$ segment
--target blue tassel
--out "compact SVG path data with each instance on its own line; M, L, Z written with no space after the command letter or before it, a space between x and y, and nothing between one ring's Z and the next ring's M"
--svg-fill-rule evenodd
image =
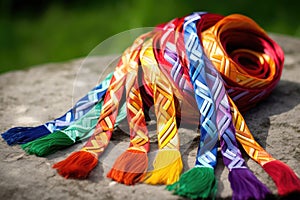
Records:
M6 141L8 145L20 144L24 144L51 133L44 125L39 125L41 126L33 127L16 127L12 128L1 134L2 138Z

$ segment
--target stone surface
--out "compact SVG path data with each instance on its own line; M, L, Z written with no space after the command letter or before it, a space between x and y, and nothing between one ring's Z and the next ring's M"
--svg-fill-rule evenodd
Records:
M164 190L164 186L155 186L140 184L133 186L127 186L110 181L105 175L116 158L127 146L128 136L120 134L115 136L109 148L103 156L97 168L92 172L87 180L67 180L61 177L51 168L52 164L63 159L74 150L78 150L84 144L78 144L65 150L60 151L50 156L43 158L25 154L19 146L9 146L0 138L0 199L121 199L125 200L144 199L184 199ZM78 99L103 78L105 74L113 71L116 62L117 56L92 57L61 63L48 64L22 71L11 72L0 75L0 133L14 126L35 126L57 117L64 113ZM285 36L271 35L282 46L285 53L285 65L280 83L269 98L244 115L247 123L254 136L263 147L276 158L288 164L296 173L300 174L300 81L300 40ZM181 149L186 170L193 166L199 138L195 128L191 130L182 127L179 131L182 143ZM220 158L216 173L218 181L218 199L230 198L231 192L230 185L227 179L228 172ZM264 183L276 194L276 188L273 182L258 164L244 156L250 168L260 180ZM155 138L153 131L151 137Z

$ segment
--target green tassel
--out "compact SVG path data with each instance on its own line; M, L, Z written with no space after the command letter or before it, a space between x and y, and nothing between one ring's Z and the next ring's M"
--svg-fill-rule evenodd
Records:
M175 192L174 193L174 194L186 197L193 199L203 198L207 198L209 197L213 199L215 198L217 190L217 182L214 174L214 170L213 168L203 167L194 167L181 175L179 181L173 184L166 187L167 190Z
M22 149L26 151L29 154L34 154L38 156L46 156L55 152L58 150L74 144L74 141L70 139L67 135L59 131L55 132L53 132L53 133L37 139L28 143L21 145Z

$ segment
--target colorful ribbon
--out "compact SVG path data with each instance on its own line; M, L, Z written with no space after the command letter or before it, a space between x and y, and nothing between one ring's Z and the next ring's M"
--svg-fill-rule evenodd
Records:
M226 95L226 91L221 78L210 61L203 52L200 41L198 37L196 25L198 20L201 20L201 13L189 16L186 18L185 29L185 44L187 45L186 49L194 54L188 58L192 58L191 63L199 64L197 68L190 70L194 72L192 78L197 73L201 74L201 78L196 80L197 81L195 89L201 91L201 94L206 101L210 101L209 103L203 104L210 108L211 113L213 113L217 116L209 123L216 124L217 128L212 125L208 126L209 130L218 130L220 139L221 146L224 163L229 170L229 178L233 191L233 199L248 199L250 198L261 199L265 198L269 191L248 169L243 158L242 157L235 139L235 130L231 119L230 106ZM208 161L213 157L215 161L216 152L209 152L210 157L206 156L201 161L205 163L204 161ZM198 158L202 158L202 156L198 154ZM208 143L203 142L205 147ZM207 117L203 118L207 120ZM195 91L196 95L197 91Z
M145 182L151 184L171 184L178 180L178 179L183 167L179 150L179 137L177 132L176 111L172 86L168 80L160 70L154 55L152 44L154 40L150 39L144 43L140 57L144 75L145 83L153 92L152 97L153 95L155 113L157 118L157 130L158 146L159 150L153 164L154 169L147 175Z
M233 199L265 199L270 193L266 186L261 183L248 168L241 154L237 141L241 144L248 155L259 164L273 179L281 196L300 190L300 180L292 170L285 164L275 159L257 143L248 128L240 111L245 111L269 95L279 81L283 65L284 55L281 49L253 20L241 15L224 16L202 12L179 18L158 26L153 31L139 37L123 54L106 91L96 128L82 150L72 154L66 159L52 166L64 177L85 178L98 163L98 159L108 144L115 126L120 105L125 101L127 110L127 116L130 132L130 141L129 148L118 158L107 176L112 179L129 185L141 182L152 184L168 184L167 189L177 194L191 198L214 198L216 194L217 181L213 172L217 164L217 152L219 139L224 164L229 169L229 179L233 192ZM196 159L195 167L179 176L183 168L179 146L178 128L181 122L199 125L201 134ZM157 136L159 149L153 164L154 169L147 172L148 164L149 141L146 123L147 113L153 104L157 122ZM78 123L90 115L81 115ZM64 130L71 133L72 126ZM39 144L42 140L35 140L35 145ZM26 149L26 144L22 146Z
M80 118L84 115L100 101L101 101L106 92L110 82L111 74L110 74L97 86L92 89L88 94L75 103L74 107L68 111L62 116L58 118L36 127L16 127L12 128L1 134L4 140L10 145L27 143L34 140L52 133L56 131L62 130L64 129Z
M148 166L148 160L147 153L150 149L150 143L148 135L148 130L146 126L146 120L144 115L143 104L139 83L137 77L139 70L139 62L130 62L130 71L127 72L126 77L126 96L127 118L129 126L130 132L130 143L129 147L122 155L118 157L109 173L106 176L110 178L121 183L124 183L128 185L132 185L144 179Z

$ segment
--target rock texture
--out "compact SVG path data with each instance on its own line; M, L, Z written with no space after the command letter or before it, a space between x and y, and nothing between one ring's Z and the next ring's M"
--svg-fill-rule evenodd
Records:
M109 148L103 156L99 165L90 175L87 180L67 180L61 177L51 168L52 164L63 159L71 152L80 148L84 144L79 144L65 150L60 151L50 156L43 158L25 154L19 146L10 147L0 138L0 199L99 199L128 199L132 200L137 199L184 199L164 190L164 186L155 186L140 184L133 186L127 186L110 181L105 175L116 158L128 145L128 137L123 133L115 135ZM63 63L56 63L48 64L22 71L9 72L0 76L0 133L14 126L35 126L57 117L64 113L77 100L83 95L108 73L113 71L117 55L108 57L91 57ZM276 158L288 164L296 173L300 174L300 81L300 40L286 36L272 35L275 40L281 45L285 53L285 65L280 83L269 98L244 115L250 129L260 144ZM191 130L182 127L179 131L181 136L183 157L185 170L193 166L197 147L197 138L196 128ZM223 199L231 197L231 190L227 178L228 172L219 157L219 163L216 171L216 175L219 181L218 189L218 198ZM257 176L265 184L276 194L276 186L260 166L245 156L249 167ZM155 138L154 131L150 137Z

